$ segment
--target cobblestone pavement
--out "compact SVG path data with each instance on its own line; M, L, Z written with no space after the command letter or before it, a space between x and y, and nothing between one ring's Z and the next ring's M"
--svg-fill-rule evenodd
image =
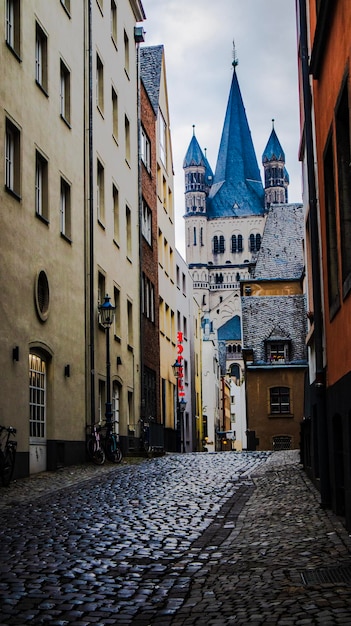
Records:
M250 625L351 624L351 541L339 519L319 507L319 496L299 465L297 451L278 453L232 453L169 455L161 458L115 466L66 468L62 471L17 481L0 491L0 626L20 625L83 626L132 625L141 626Z

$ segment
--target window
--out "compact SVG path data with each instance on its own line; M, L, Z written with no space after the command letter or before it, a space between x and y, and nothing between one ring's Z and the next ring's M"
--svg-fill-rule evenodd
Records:
M113 209L114 231L114 239L117 244L119 241L119 192L116 186L113 183L112 187L113 205Z
M237 251L237 239L236 235L232 235L231 240L231 251L232 253L236 253Z
M345 296L351 288L351 249L350 245L351 231L351 192L350 169L350 127L349 116L350 114L348 96L348 79L344 85L336 114L335 125L336 123L336 136L338 180L341 244L341 250L343 291Z
M336 220L335 178L334 173L332 140L330 137L325 151L323 164L324 168L325 207L326 217L327 258L328 278L328 290L329 306L334 308L339 306L339 287L337 239Z
M290 414L290 389L287 387L274 387L270 389L270 414Z
M203 227L200 227L200 246L203 246L204 245L203 240Z
M113 42L117 47L117 8L115 0L111 0L111 12L110 16L111 24L111 37Z
M121 314L120 308L121 310L120 303L120 292L119 290L116 286L114 289L114 304L116 308L114 318L114 333L115 337L120 337L121 333Z
M150 209L144 200L142 202L142 236L146 239L147 243L151 246L152 242L152 213Z
M130 163L130 124L128 119L126 115L125 116L125 157L127 162Z
M143 127L141 125L141 158L147 170L150 172L151 166L151 147L150 142L145 131Z
M71 238L71 189L69 184L62 177L61 179L60 205L60 222L61 234L65 237L69 239Z
M242 252L243 250L243 239L242 235L239 234L237 238L238 248L238 252Z
M259 234L250 234L249 241L249 248L250 252L257 252L260 250L261 244L261 235Z
M6 122L5 156L5 185L7 190L10 191L19 197L20 195L20 131L11 121L7 119Z
M113 432L118 435L119 433L120 411L120 390L121 392L120 386L117 381L113 381L112 390L112 416Z
M213 241L213 253L216 254L217 254L219 250L218 237L219 236L214 236Z
M103 113L104 107L104 87L103 64L98 54L96 56L96 100L97 106L102 114Z
M129 56L129 39L127 34L125 30L124 32L124 58L125 66L124 64L126 74L129 76L129 65L130 61Z
M156 321L155 320L155 313L154 290L154 285L147 276L143 272L142 279L142 314L152 322Z
M147 367L144 367L143 374L143 397L145 409L145 415L155 418L157 414L157 379L156 372L152 370Z
M48 164L46 159L36 150L36 159L35 182L35 210L37 215L43 218L48 222Z
M116 92L112 86L112 133L115 140L118 141L118 96Z
M131 347L133 346L133 306L131 302L127 300L127 327L128 335L127 339L128 343L128 346Z
M126 236L127 252L127 256L131 261L132 255L132 241L131 236L132 238L131 221L131 212L128 206L126 206Z
M18 58L20 55L20 0L6 0L6 42Z
M97 218L100 223L103 224L105 219L105 214L104 181L104 167L98 159L97 162Z
M36 27L35 57L35 79L37 84L47 93L48 86L47 57L47 36L39 25L37 22Z
M160 110L159 109L158 116L158 125L159 141L160 157L165 167L167 166L167 153L166 130L166 123Z
M98 272L98 307L102 304L103 304L106 292L105 283L105 275L100 272Z
M46 436L46 362L38 355L30 353L29 358L29 434L31 438L40 439L44 439Z
M197 239L196 235L197 235L196 227L194 225L193 230L193 245L196 246L197 244Z
M289 361L289 343L281 341L275 341L267 343L267 361L273 363L284 363Z
M219 238L219 251L220 253L224 253L225 249L225 240L223 235L222 234Z
M48 319L49 314L50 300L50 292L48 278L46 272L42 269L37 275L35 283L35 299L36 311L41 321L44 322Z
M61 59L60 66L60 112L62 119L69 124L70 122L70 72L64 62Z

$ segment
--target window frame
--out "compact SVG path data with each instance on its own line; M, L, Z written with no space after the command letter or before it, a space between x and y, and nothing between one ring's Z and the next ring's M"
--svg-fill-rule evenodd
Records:
M36 150L35 161L35 215L47 223L49 223L49 213L48 174L48 160L44 157L42 153Z
M5 15L5 40L7 46L20 62L20 50L21 46L20 27L20 0L6 0Z
M61 176L60 183L60 233L63 238L71 243L71 184L65 178Z
M18 199L20 199L21 187L21 130L8 118L6 118L5 127L6 130L5 135L5 189Z
M146 202L143 197L142 202L142 234L147 243L152 247L152 212L150 208Z
M142 124L141 127L141 135L140 142L141 158L142 162L149 173L150 173L151 169L151 143L147 134Z
M269 401L270 415L282 417L287 416L291 416L291 397L290 388L285 386L274 386L269 389Z
M69 68L61 57L60 62L60 116L63 121L70 127L71 117L71 74Z
M38 22L36 22L35 45L35 79L36 83L41 90L47 95L48 93L48 39L47 35L41 26Z

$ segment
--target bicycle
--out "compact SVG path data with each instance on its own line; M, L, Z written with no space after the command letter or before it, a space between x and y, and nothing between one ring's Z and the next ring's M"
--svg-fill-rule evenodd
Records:
M101 427L97 424L96 424L86 426L90 431L87 436L87 440L86 444L87 452L88 456L92 462L98 465L103 465L105 461L105 453L101 445L100 437Z
M112 428L112 424L117 423L116 420L115 422L107 423L104 425L105 434L103 438L103 444L105 452L106 458L110 461L117 464L121 463L123 457L122 453L118 439L118 435L114 432Z
M0 470L2 485L6 487L8 486L12 478L14 470L17 445L17 441L10 440L10 437L14 437L17 432L15 428L0 426Z

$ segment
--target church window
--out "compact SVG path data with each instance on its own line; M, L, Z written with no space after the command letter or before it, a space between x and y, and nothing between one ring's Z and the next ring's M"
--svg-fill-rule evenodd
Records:
M196 227L194 227L193 230L193 245L196 246L197 244L197 238Z
M200 244L201 246L205 245L203 243L203 227L201 227L200 230Z
M250 252L254 252L256 251L255 244L255 237L252 233L249 238L249 246Z
M259 251L261 246L261 236L260 234L256 234L256 251Z
M231 240L231 251L232 253L236 253L237 251L237 239L236 235L232 235Z
M238 235L237 239L238 245L238 252L242 252L243 250L243 239L242 235Z
M218 236L214 236L213 241L213 253L216 254L218 253L219 249Z
M224 253L225 249L225 242L224 237L222 234L219 238L219 251L220 253Z

